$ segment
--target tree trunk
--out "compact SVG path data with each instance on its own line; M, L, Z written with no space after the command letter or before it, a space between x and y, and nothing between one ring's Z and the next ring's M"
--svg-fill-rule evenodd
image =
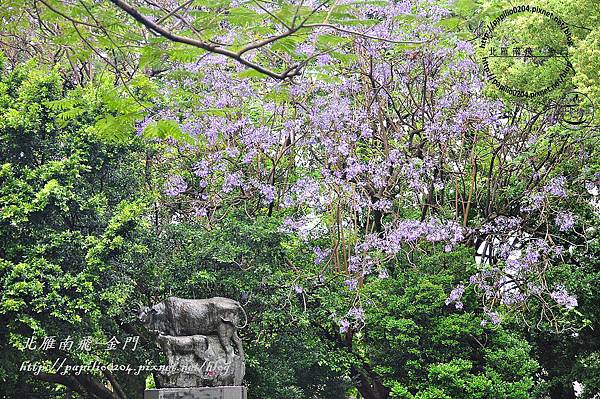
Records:
M562 385L557 385L551 388L550 394L552 399L577 399L574 389L573 384L560 384Z
M370 370L360 370L355 366L351 367L352 378L358 391L364 399L387 399L389 396L389 390L381 382L378 377Z
M101 383L97 381L89 375L80 375L76 376L44 373L39 373L38 375L34 375L34 378L43 381L51 383L63 385L84 396L88 396L97 399L122 399L113 392L108 389Z

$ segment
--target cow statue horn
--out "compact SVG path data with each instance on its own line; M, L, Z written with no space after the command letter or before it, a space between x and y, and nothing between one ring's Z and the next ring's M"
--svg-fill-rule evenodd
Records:
M235 324L234 325L236 329L242 329L246 327L248 323L248 320L247 315L244 309L241 305L242 304L237 303L238 306L244 316L244 324L240 326ZM235 323L234 320L225 319L225 318L221 316L221 319L225 322Z

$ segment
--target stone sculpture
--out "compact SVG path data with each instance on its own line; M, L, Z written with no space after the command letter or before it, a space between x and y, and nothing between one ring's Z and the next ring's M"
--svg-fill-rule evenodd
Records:
M138 315L139 319L148 330L156 334L156 343L166 356L168 364L156 377L161 388L216 387L241 385L245 370L243 346L237 330L246 326L247 318L242 306L236 301L227 298L217 297L206 299L186 299L170 297L154 305L141 308Z

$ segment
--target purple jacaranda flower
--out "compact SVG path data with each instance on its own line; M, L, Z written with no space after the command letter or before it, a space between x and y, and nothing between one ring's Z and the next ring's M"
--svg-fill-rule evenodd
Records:
M381 199L379 200L378 200L372 205L373 209L387 212L391 210L393 205L391 201L386 199Z
M224 182L222 188L223 192L227 193L231 192L234 188L242 186L242 178L241 173L242 172L238 171L236 172L230 173L225 176Z
M372 137L373 135L373 129L367 124L363 124L360 129L361 134L361 138L366 139L368 139Z
M324 197L320 193L320 186L318 182L311 178L305 177L300 179L293 185L292 190L293 196L288 199L293 203L300 204L305 204L311 206L315 206L319 205Z
M363 260L360 256L356 255L354 255L350 257L348 264L348 271L351 273L356 273L360 270L362 266Z
M305 42L300 44L296 47L296 53L300 55L304 55L311 56L314 54L315 50L315 46L309 43Z
M575 224L575 217L571 212L565 211L560 211L557 215L555 220L556 224L561 232L567 231L571 229L572 229Z
M483 225L479 232L486 234L494 233L496 234L501 233L505 233L518 230L522 223L522 219L519 217L514 217L498 216L493 220Z
M522 303L526 300L526 296L516 288L513 287L502 292L501 303L504 305L513 305Z
M459 40L456 44L456 50L459 51L463 51L467 53L468 54L473 54L474 50L474 46L469 42L467 41Z
M136 133L138 136L142 136L146 128L150 123L154 122L154 118L149 116L148 116L144 118L145 119L137 124L136 125Z
M208 162L205 160L201 160L194 164L192 169L194 174L199 177L201 178L205 178L209 175L210 171Z
M302 287L298 285L294 285L293 288L295 292L295 293L300 294L304 292L303 288Z
M315 255L315 261L314 261L317 265L321 264L328 258L331 253L331 249L322 250L319 246L313 248L313 251Z
M339 330L341 334L345 333L349 330L350 326L350 322L348 320L344 319L343 319L341 320L340 321L340 328Z
M268 204L274 201L274 200L276 196L276 191L274 186L265 184L261 184L260 186L260 190L261 194L264 198L264 201Z
M249 150L248 151L244 156L242 160L242 161L244 164L248 164L252 162L255 157L257 156L258 152L255 148L253 148Z
M169 196L177 196L186 191L188 187L187 183L181 176L177 175L170 175L167 179L165 186L164 193Z
M543 194L537 193L532 193L524 198L525 203L521 207L521 211L527 213L532 212L541 208L543 204L545 197Z
M451 291L449 297L445 300L445 304L448 305L452 303L456 303L455 304L456 309L462 309L463 307L461 300L465 290L465 286L463 285L458 285Z
M348 312L348 316L352 318L358 322L364 322L364 311L362 308L358 307L352 307Z
M557 176L550 181L544 188L544 191L554 196L565 198L567 197L567 192L565 186L566 182L566 178L563 176Z
M239 153L239 151L237 148L233 147L227 147L225 150L226 155L229 157L234 158L238 157Z
M568 293L563 285L557 285L554 291L550 293L551 298L561 306L565 307L567 309L574 309L578 304L576 297Z
M366 256L362 266L364 266L362 268L361 275L364 277L370 274L372 270L373 264L372 260L367 256Z
M321 54L317 56L317 65L322 66L328 65L333 59L329 54L325 53L326 54Z
M352 278L344 280L344 284L351 290L356 290L357 288L358 282L356 279Z
M485 313L488 318L486 321L486 319L482 320L481 325L484 326L488 324L488 322L490 322L495 325L499 324L500 322L500 316L497 312L488 310L485 310Z
M195 119L187 119L182 125L182 130L187 134L193 137L197 137L201 134L202 130L202 126L201 122Z

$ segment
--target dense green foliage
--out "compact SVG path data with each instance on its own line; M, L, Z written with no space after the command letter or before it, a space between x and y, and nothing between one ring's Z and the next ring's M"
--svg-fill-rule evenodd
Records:
M476 312L474 301L469 300L465 311L458 312L444 307L447 291L455 279L465 274L465 263L469 263L469 250L464 250L448 255L427 256L417 260L418 267L412 268L408 267L395 278L382 280L368 297L372 302L366 310L368 315L363 350L377 366L379 372L389 380L392 387L392 398L530 398L538 365L531 355L530 345L516 333L502 329L492 329L481 325L481 315Z
M0 365L4 395L22 394L30 396L49 389L47 385L30 385L23 382L30 376L18 370L23 360L46 363L65 357L75 364L87 364L97 359L106 360L109 354L101 351L64 353L57 347L46 350L29 350L25 348L28 337L36 337L39 346L43 337L55 336L57 342L70 336L75 340L89 335L104 343L114 335L123 336L122 322L128 309L127 300L135 289L135 281L144 278L138 263L145 248L136 241L140 231L146 231L147 223L141 217L143 198L140 194L144 186L143 147L139 140L107 144L89 127L98 116L107 112L95 97L94 89L74 91L69 96L88 98L88 110L66 126L61 124L56 112L48 107L49 102L63 99L64 86L57 73L38 70L32 63L4 76L0 84L0 135L3 145L0 151L1 166L0 213L0 276L2 299L0 306L2 359L12 359ZM134 393L144 381L139 378L131 378L126 389Z

